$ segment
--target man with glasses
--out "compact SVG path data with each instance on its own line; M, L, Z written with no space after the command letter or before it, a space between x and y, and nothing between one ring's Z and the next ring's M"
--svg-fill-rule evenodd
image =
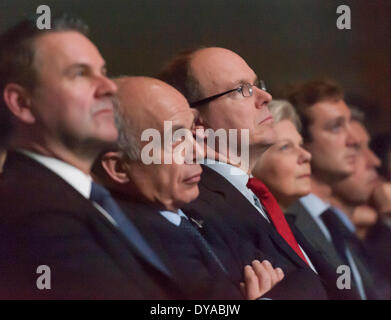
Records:
M271 260L274 267L280 267L286 275L285 279L271 290L265 297L280 299L319 299L326 298L325 290L315 269L320 273L328 267L327 262L321 261L322 265L313 266L311 246L304 242L299 244L281 213L273 207L273 202L258 199L266 193L269 199L273 197L265 190L261 191L263 183L253 180L250 173L258 158L275 140L272 117L267 106L272 97L265 89L264 81L259 82L256 74L239 55L229 50L221 48L204 48L193 51L187 51L177 56L161 73L160 78L174 86L185 95L191 106L198 109L199 113L197 124L207 129L220 130L248 130L249 136L248 142L249 152L248 172L244 171L230 160L233 153L241 149L242 140L238 138L235 150L230 149L231 143L225 156L219 152L220 143L216 149L216 163L208 163L203 166L203 173L201 177L199 198L185 209L187 214L208 224L215 224L218 231L225 235L226 241L231 242L229 231L232 227L240 238L240 243L232 244L244 265L254 259ZM335 281L328 278L329 289L330 297L335 297ZM200 210L207 204L212 210ZM213 211L220 214L212 214Z

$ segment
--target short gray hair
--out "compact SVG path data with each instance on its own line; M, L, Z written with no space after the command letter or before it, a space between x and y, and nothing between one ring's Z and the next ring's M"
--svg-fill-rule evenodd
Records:
M123 109L119 100L118 97L114 97L113 101L114 107L114 116L115 124L117 128L118 132L118 136L117 145L120 150L125 153L125 154L130 160L135 161L140 159L141 151L141 146L133 125L131 120Z
M271 100L273 101L269 102L268 107L273 117L274 123L277 123L284 120L289 120L295 125L296 129L300 132L302 128L302 125L299 116L290 102L286 100Z

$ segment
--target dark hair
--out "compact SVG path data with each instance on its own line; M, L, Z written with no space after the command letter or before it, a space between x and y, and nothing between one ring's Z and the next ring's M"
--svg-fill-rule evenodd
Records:
M87 36L88 28L86 24L79 19L66 15L56 18L52 18L51 25L51 29L45 29L41 30L36 27L36 18L30 18L22 21L9 29L0 36L0 113L1 121L9 119L8 109L5 104L3 93L6 85L11 82L16 83L30 89L34 89L37 83L37 71L34 67L35 47L34 45L36 38L50 32L75 31Z
M304 141L308 142L311 138L308 131L308 128L311 123L312 119L310 118L308 110L316 103L324 101L335 101L343 99L343 91L335 81L328 79L316 79L318 80L313 80L303 83L297 84L291 87L286 94L286 98L295 108L300 117L302 124L302 134Z
M162 70L157 77L161 80L164 81L172 86L182 93L189 102L190 103L202 99L202 91L201 86L199 82L194 76L190 67L190 64L193 54L203 48L199 48L195 49L187 49L181 52L170 61Z

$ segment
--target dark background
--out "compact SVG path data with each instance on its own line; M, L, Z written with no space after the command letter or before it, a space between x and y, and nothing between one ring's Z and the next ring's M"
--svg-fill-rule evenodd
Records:
M100 49L108 64L110 75L155 75L166 61L181 49L201 45L226 47L240 54L267 84L274 97L278 97L287 84L317 77L331 77L337 80L345 90L349 101L366 110L370 121L370 130L373 134L388 131L390 127L391 105L391 0L226 0L27 0L0 0L0 33L27 15L36 15L36 8L42 4L49 5L54 16L65 12L74 14L85 20L90 26L92 39ZM351 6L351 30L339 30L336 26L337 15L336 8L342 4Z

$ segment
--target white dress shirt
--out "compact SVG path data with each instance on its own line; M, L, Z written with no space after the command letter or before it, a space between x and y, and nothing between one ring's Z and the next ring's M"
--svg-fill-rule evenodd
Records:
M205 166L207 166L218 173L231 183L240 193L248 199L248 200L266 220L270 223L270 221L261 204L259 200L253 192L247 186L248 179L251 177L246 172L239 168L226 163L221 162L209 163L206 162ZM317 272L311 261L308 256L299 244L299 247L309 264L309 265L316 274Z
M171 223L179 227L179 226L181 222L181 218L183 217L187 219L189 218L183 213L184 212L180 209L179 208L177 213L170 211L164 210L159 213Z

